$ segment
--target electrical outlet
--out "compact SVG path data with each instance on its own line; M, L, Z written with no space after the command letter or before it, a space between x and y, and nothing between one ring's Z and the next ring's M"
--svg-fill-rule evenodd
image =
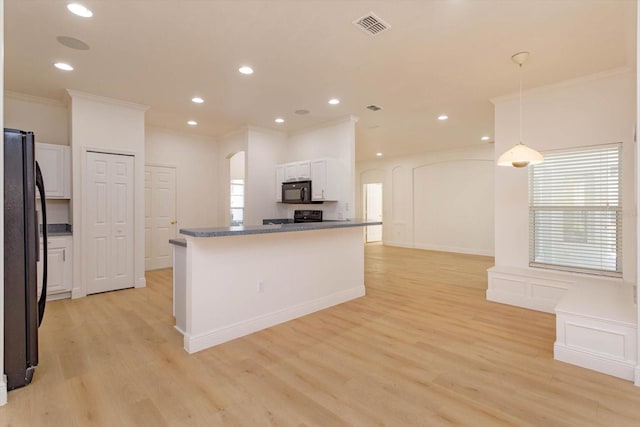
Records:
M345 203L345 211L348 212L349 210L349 203L347 203L349 202Z
M260 279L257 283L257 292L259 293L263 293L264 291L264 282L261 280Z

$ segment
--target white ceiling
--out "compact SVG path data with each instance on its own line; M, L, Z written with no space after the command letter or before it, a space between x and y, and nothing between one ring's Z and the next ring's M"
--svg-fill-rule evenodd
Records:
M67 11L65 0L5 0L5 90L63 100L66 88L148 105L147 124L213 136L221 136L245 123L290 132L350 114L360 117L357 127L357 160L371 159L380 150L387 157L482 144L481 135L493 135L493 109L490 98L518 91L518 68L509 60L512 54L526 49L532 55L523 68L525 89L620 67L635 68L636 0L544 0L514 1L504 0L392 0L370 1L348 0L80 0L95 13L93 18L83 20ZM393 28L374 37L355 27L351 22L372 11ZM90 44L90 50L80 52L58 44L56 36L72 36ZM61 72L51 65L62 60L76 67L73 72ZM256 72L250 77L237 73L238 66L250 64ZM200 106L189 101L194 96L202 96L206 102ZM385 108L374 113L364 108L373 103ZM326 104L332 96L343 101L337 107ZM296 109L310 109L308 116L294 115ZM444 123L435 119L443 112L451 118ZM186 125L188 118L199 121L197 128ZM273 123L278 115L286 119L284 124Z

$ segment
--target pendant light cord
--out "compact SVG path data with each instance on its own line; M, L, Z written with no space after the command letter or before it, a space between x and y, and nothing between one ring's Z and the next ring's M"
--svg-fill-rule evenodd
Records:
M523 144L522 139L522 123L523 119L521 118L523 117L522 112L522 64L519 64L519 75L520 79L519 86L519 123L520 121L519 130L519 144Z

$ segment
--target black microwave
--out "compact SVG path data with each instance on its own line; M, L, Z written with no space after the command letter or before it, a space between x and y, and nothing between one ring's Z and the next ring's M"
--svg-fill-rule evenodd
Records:
M309 179L304 181L300 181L284 182L282 185L282 203L299 204L307 204L314 203L312 200L312 183ZM322 202L314 202L318 204Z

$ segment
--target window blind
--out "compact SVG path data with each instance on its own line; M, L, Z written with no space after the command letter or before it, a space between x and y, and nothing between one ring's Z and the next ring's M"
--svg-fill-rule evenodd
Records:
M622 273L622 216L620 163L621 159L621 146L617 145L576 150L569 152L546 154L543 163L530 167L529 180L530 266L620 277Z

